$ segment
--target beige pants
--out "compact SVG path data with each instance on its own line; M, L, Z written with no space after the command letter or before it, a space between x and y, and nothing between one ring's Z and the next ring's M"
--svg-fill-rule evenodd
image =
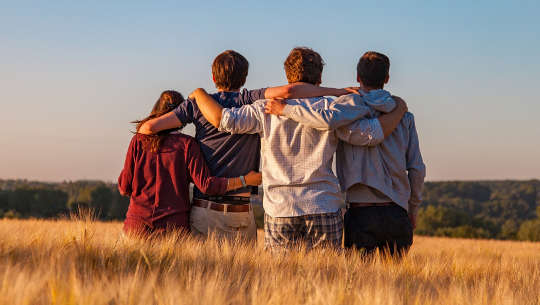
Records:
M190 217L190 225L192 233L197 236L207 237L210 234L215 234L216 237L221 238L225 238L231 240L239 239L245 241L257 241L257 231L253 211L250 206L249 212L222 212L196 206L192 206Z

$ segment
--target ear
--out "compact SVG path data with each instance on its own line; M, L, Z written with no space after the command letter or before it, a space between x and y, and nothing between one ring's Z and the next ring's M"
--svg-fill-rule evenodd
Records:
M357 82L361 85L359 86L363 87L363 84L359 76L357 76Z
M389 81L389 77L390 78L389 74L388 74L385 79L384 85L385 83L386 85Z
M214 83L215 84L216 80L215 82L215 77L213 73L212 75L212 80Z

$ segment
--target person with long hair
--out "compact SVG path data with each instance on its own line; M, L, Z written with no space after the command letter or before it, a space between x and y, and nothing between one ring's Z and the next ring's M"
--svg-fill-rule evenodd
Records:
M190 209L189 194L189 185L192 181L198 189L209 195L217 195L249 185L254 186L261 184L261 174L254 171L249 172L245 177L227 178L213 177L202 154L199 144L194 138L180 133L180 128L165 130L153 135L146 135L138 133L141 126L148 120L159 117L170 112L184 102L184 98L179 92L170 90L162 93L153 108L149 116L141 120L135 121L137 133L133 137L129 146L124 166L118 180L118 187L121 194L131 197L124 225L124 232L129 233L142 234L161 233L170 229L189 231L189 213Z

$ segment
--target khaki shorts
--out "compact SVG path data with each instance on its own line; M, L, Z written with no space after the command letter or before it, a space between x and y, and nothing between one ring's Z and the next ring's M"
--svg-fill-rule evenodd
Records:
M253 211L250 204L250 210L247 212L226 212L216 211L209 208L204 208L196 206L192 206L190 217L190 225L192 233L197 236L206 237L210 234L214 234L218 238L225 238L231 240L239 239L245 241L257 241L257 231Z

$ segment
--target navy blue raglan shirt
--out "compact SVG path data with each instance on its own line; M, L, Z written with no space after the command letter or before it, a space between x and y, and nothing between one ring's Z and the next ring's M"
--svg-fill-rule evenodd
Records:
M258 134L232 134L220 131L206 120L199 109L196 102L188 99L173 111L183 124L193 123L196 128L195 138L200 142L201 149L209 167L211 172L214 176L231 178L246 174L252 170L258 171L260 159L260 139ZM244 89L239 92L218 92L210 95L222 106L225 108L241 107L243 105L251 104L257 100L264 99L266 88L255 90L248 90ZM249 187L240 189L234 191L234 193L256 191L256 187L252 188ZM194 197L201 198L203 194L195 186L194 191Z

